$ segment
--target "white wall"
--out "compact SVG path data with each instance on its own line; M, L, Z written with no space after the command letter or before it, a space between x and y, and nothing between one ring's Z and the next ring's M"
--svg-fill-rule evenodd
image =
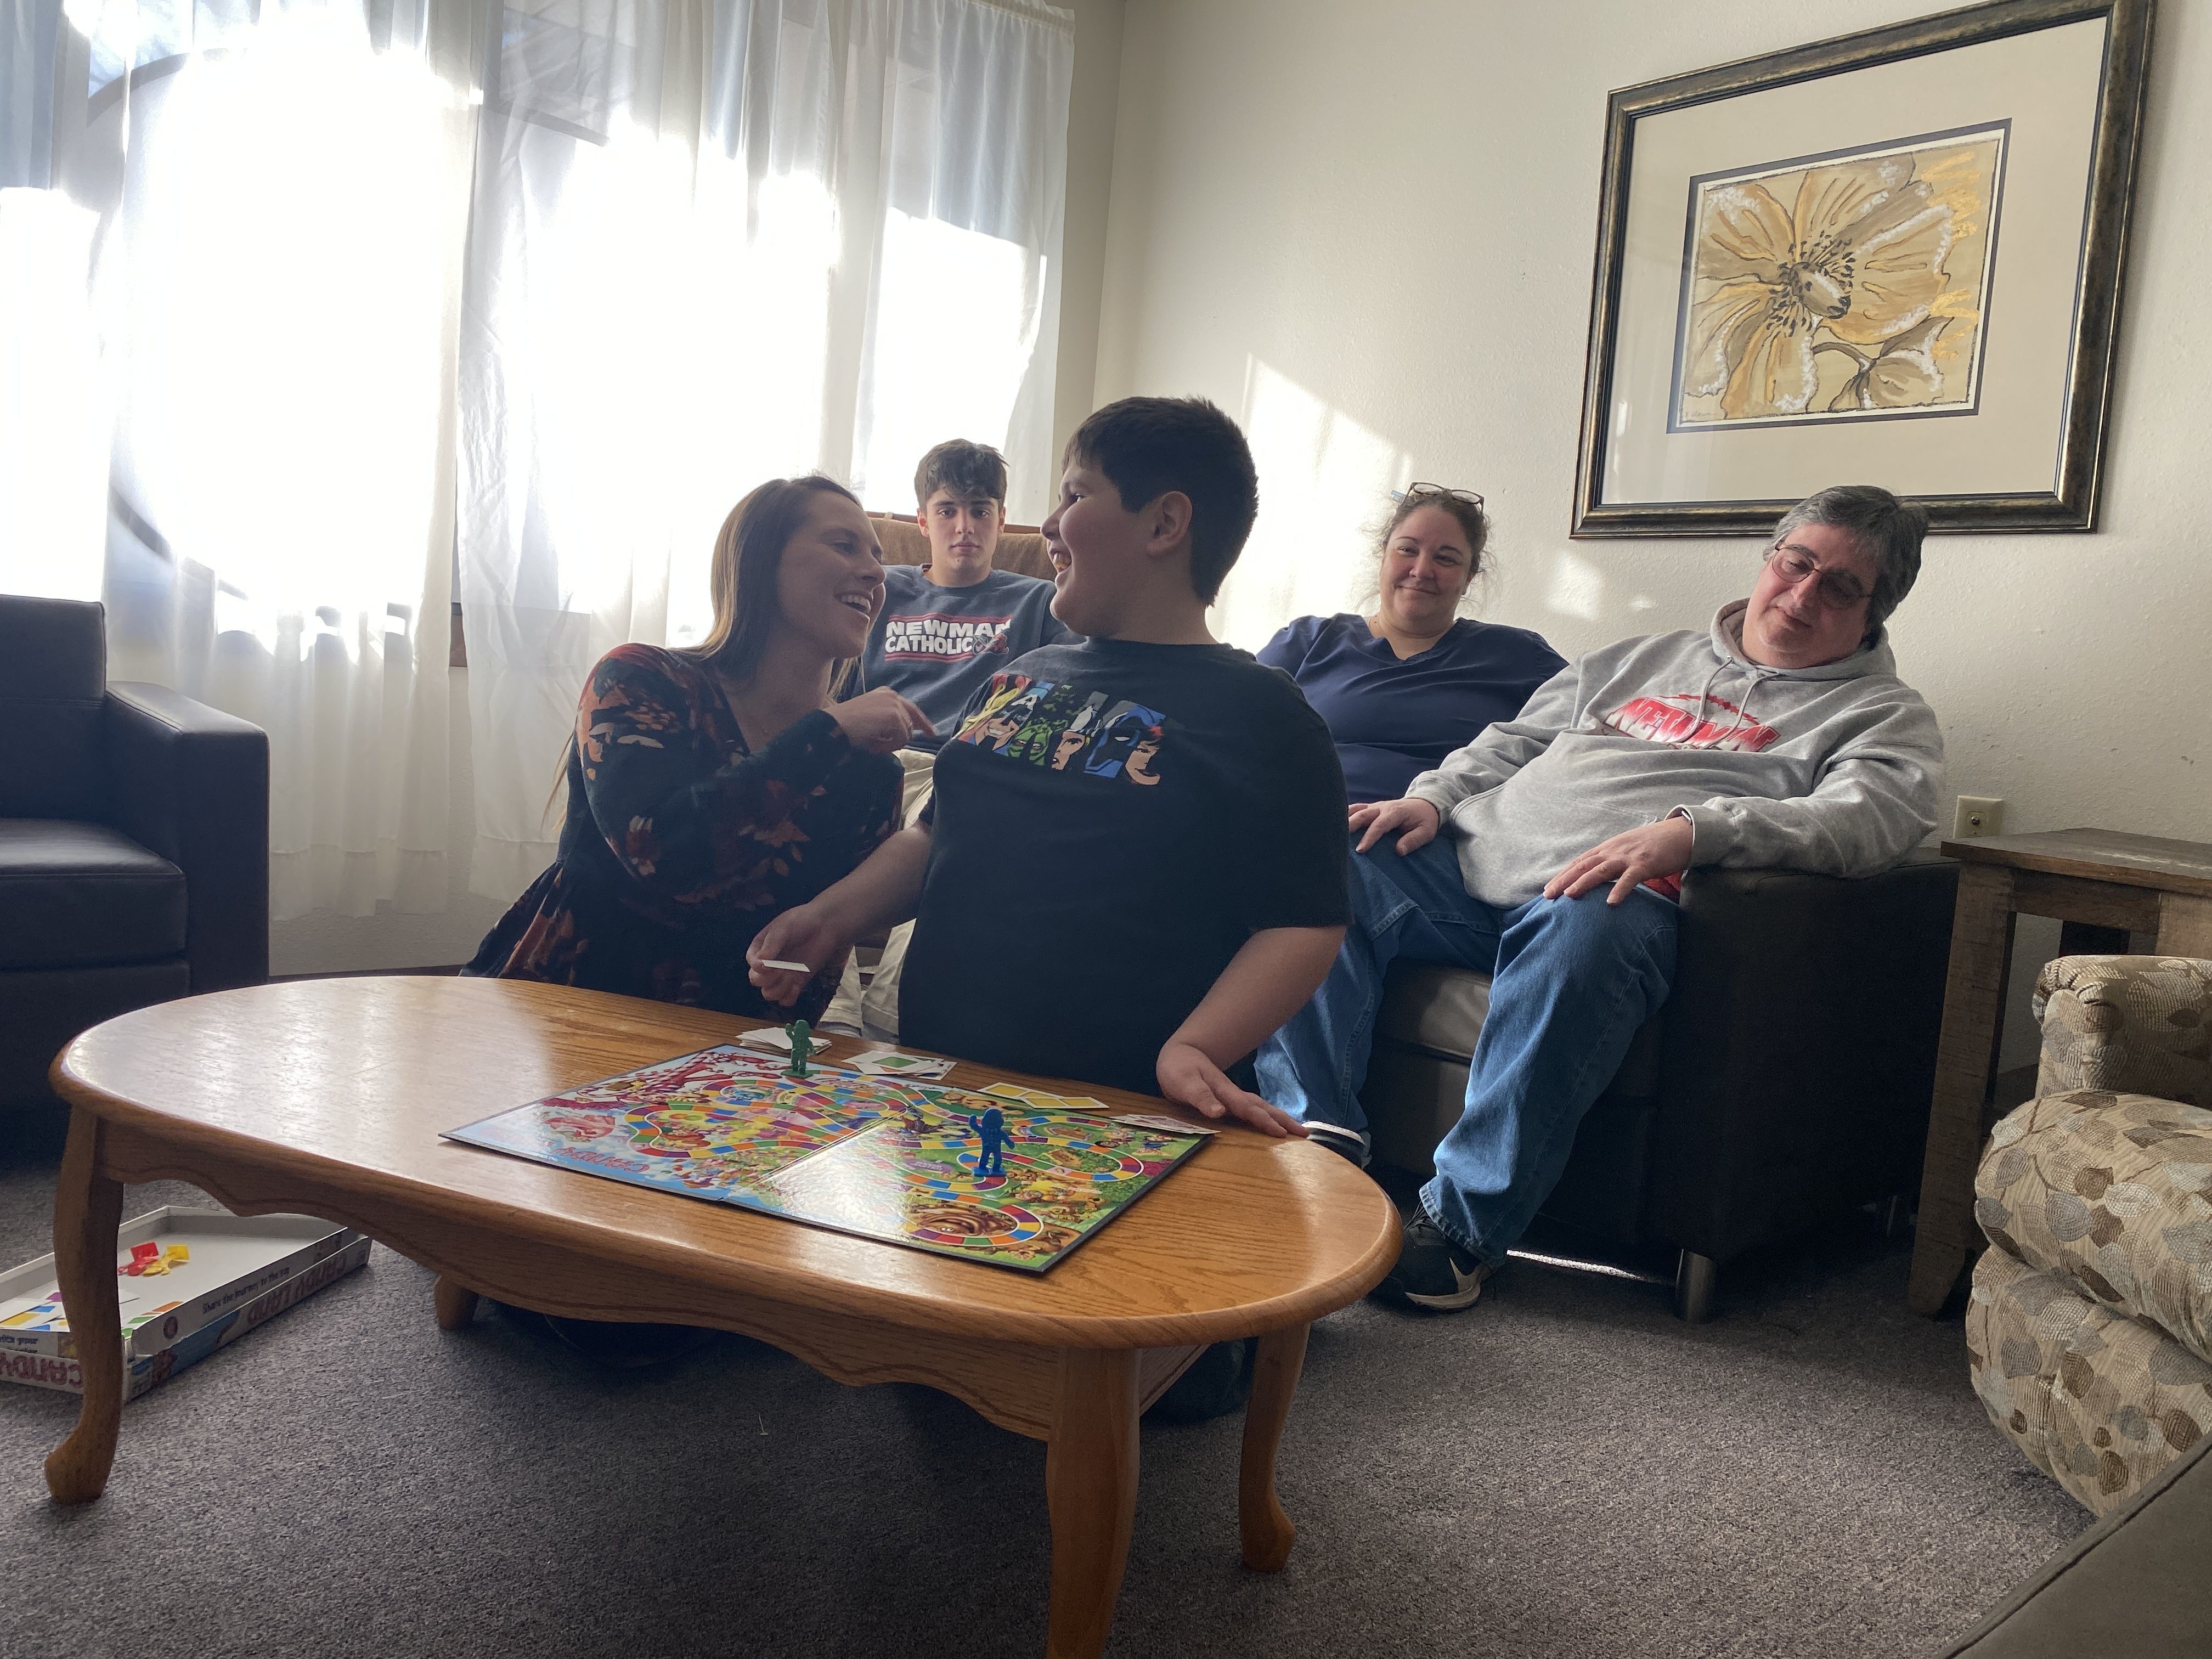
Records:
M1608 90L1939 9L1908 0L1838 0L1817 10L1744 0L1581 0L1534 6L1512 0L1130 0L1127 12L1097 395L1203 392L1245 420L1261 463L1262 512L1224 630L1246 645L1294 611L1341 608L1364 558L1359 530L1389 483L1414 477L1480 489L1493 508L1502 573L1486 614L1545 632L1568 653L1627 635L1697 624L1748 588L1756 549L1744 541L1569 540L1606 101ZM1954 791L2004 797L2010 831L2093 824L2183 838L2212 838L2212 579L2205 532L2206 433L2212 422L2212 318L2200 276L2212 264L2203 181L2212 171L2212 27L2202 5L2168 3L2160 14L2099 534L1931 538L1918 586L1891 626L1903 673L1929 696L1947 731ZM2055 925L2022 924L2021 973L2055 949Z

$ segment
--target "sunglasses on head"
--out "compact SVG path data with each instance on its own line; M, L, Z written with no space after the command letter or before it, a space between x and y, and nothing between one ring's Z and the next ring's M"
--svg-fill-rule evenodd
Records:
M1441 497L1448 497L1480 509L1484 504L1484 497L1477 492L1448 487L1431 483L1418 482L1408 484L1403 490L1394 493L1394 500L1401 504Z

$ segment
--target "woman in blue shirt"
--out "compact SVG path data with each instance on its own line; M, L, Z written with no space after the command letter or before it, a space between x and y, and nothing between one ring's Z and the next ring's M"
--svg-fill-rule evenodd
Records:
M1540 634L1459 616L1471 582L1483 569L1489 526L1480 495L1415 483L1399 497L1380 543L1380 594L1375 614L1299 617L1280 631L1258 654L1260 661L1288 672L1331 731L1352 804L1400 799L1413 779L1492 723L1513 719L1535 688L1566 665Z

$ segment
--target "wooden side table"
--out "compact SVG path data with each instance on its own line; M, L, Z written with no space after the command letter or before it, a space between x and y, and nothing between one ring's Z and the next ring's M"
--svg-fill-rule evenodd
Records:
M1960 880L1909 1292L1913 1310L1931 1316L1942 1309L1981 1243L1972 1218L1973 1181L1986 1131L2016 913L2061 920L2061 954L2125 952L2130 932L2152 933L2160 955L2212 958L2212 845L2090 829L1942 842L1941 851L1965 865Z

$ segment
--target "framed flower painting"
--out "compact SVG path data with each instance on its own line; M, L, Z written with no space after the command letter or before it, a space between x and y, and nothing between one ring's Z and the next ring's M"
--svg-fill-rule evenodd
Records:
M1712 535L1765 529L1791 503L1831 483L1877 482L1927 507L1937 530L2093 529L2151 28L2152 0L2003 0L1613 93L1610 100L1573 534Z

